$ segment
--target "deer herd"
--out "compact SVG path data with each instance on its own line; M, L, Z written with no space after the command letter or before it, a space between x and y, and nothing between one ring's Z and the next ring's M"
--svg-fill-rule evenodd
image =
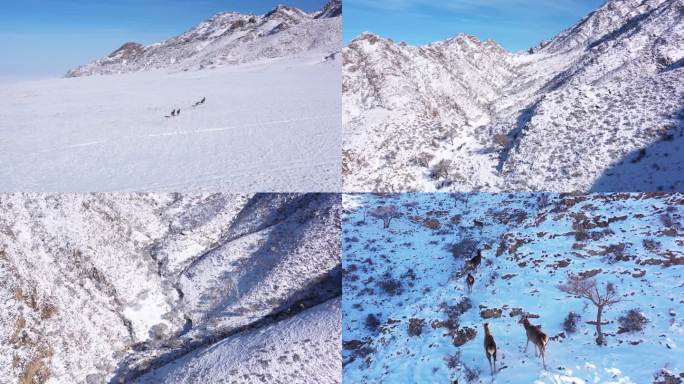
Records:
M534 344L535 352L535 356L541 357L544 368L546 368L545 357L546 346L549 339L547 335L541 330L540 326L534 325L529 321L527 314L523 314L518 323L523 325L527 336L527 340L524 352L526 352L530 341ZM484 348L486 356L490 366L490 371L492 375L496 372L497 350L496 342L489 328L489 324L484 322ZM475 282L475 278L472 273L474 273L481 263L483 258L480 250L478 249L476 255L470 259L466 261L465 265L467 270L469 271L466 277L466 282L468 289L468 293L471 293Z

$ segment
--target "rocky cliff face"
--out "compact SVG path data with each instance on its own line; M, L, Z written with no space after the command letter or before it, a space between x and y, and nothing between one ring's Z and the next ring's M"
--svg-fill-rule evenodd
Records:
M178 36L157 44L146 46L135 43L127 43L111 54L90 64L73 69L67 73L65 77L71 77L125 73L157 69L178 70L213 68L223 65L238 64L300 55L306 53L318 54L322 56L341 50L341 4L337 0L332 0L322 11L310 14L293 7L279 6L264 15L252 15L229 12L216 14L196 27Z
M523 53L508 53L492 41L484 41L462 34L446 41L416 48L371 34L361 35L344 49L343 85L345 140L345 189L349 191L372 190L556 190L569 191L612 190L631 179L633 190L684 190L684 180L673 175L684 166L684 156L681 152L683 93L684 27L682 16L684 1L638 0L612 0L555 38ZM658 172L647 179L635 179L640 172L634 169L646 165ZM642 150L647 151L637 162L631 163ZM448 173L438 171L446 166Z

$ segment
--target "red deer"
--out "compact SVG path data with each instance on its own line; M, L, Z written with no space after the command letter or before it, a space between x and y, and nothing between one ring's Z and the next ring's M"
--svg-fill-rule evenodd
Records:
M496 344L493 337L490 332L488 323L484 323L484 329L485 333L484 342L484 347L486 355L490 365L490 371L492 376L496 370L496 359L497 361L496 355L497 349Z
M519 322L524 326L526 333L527 337L527 341L525 351L526 352L528 345L531 340L535 346L535 356L541 355L542 360L544 368L546 368L545 359L545 351L546 345L548 341L548 337L539 327L534 325L529 322L527 315L524 315ZM540 352L537 355L537 349Z
M472 274L468 273L466 281L467 283L468 289L468 293L470 293L472 292L472 288L474 284L475 280Z
M480 264L482 260L482 257L481 252L478 248L477 252L476 256L475 256L469 260L468 260L466 264L468 269L476 269Z

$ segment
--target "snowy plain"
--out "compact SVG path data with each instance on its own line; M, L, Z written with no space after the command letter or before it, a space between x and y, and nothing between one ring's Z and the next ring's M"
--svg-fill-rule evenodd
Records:
M409 194L345 195L343 223L343 381L373 383L388 382L529 383L587 383L679 383L684 377L681 355L684 342L684 197L680 194L599 194L583 196L550 194ZM596 279L600 286L613 282L622 301L604 310L606 345L597 346L594 333L595 308L587 302L557 289L570 272ZM519 321L521 312L532 314L531 323L541 326L550 339L547 347L546 370L530 346L525 354L526 334ZM498 347L498 372L491 377L483 346L483 322L489 322ZM619 320L629 309L636 309L648 319L641 331L623 332ZM474 273L475 283L471 294L467 292L465 262L475 254L481 248L484 260ZM371 214L378 207L395 206L400 216L392 220L388 229ZM575 332L566 331L563 321L571 310L581 316Z
M326 60L322 52L311 52L300 56L200 71L182 72L159 71L12 83L0 90L0 191L196 191L207 190L268 192L289 191L334 191L340 188L341 117L340 106L340 58ZM181 115L173 118L164 117L180 107ZM204 97L207 103L193 109L193 104Z

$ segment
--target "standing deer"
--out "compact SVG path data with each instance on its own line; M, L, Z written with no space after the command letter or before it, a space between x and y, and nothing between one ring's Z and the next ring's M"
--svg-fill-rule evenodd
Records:
M474 284L475 280L471 273L468 273L467 278L466 280L468 289L468 293L470 293L472 292L472 288Z
M531 340L535 346L535 356L541 355L542 360L544 368L546 368L545 359L545 351L546 345L548 341L548 337L539 327L534 325L529 322L527 315L524 315L519 322L524 326L526 333L527 337L527 341L526 346L524 351L526 352L528 345ZM537 352L538 349L539 355Z
M492 376L496 370L496 359L497 361L496 355L497 349L496 344L493 337L490 332L488 323L484 323L484 329L485 333L484 340L484 347L486 355L490 365L490 371Z
M482 260L482 257L481 252L478 248L476 256L467 261L466 266L467 264L468 269L476 269L480 264Z

